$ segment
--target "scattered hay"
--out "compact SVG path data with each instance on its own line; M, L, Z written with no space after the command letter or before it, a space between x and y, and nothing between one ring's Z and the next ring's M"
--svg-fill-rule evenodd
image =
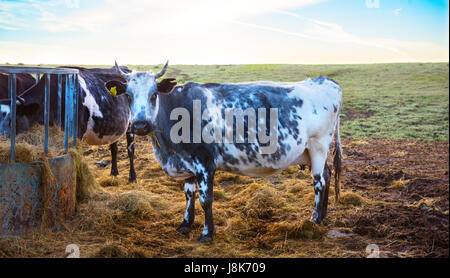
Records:
M111 176L107 177L101 177L98 181L99 185L102 187L117 187L120 185L120 181L117 177Z
M126 249L120 246L116 245L107 245L103 247L92 257L97 258L123 258L128 257L128 253Z
M402 189L406 188L406 183L407 185L410 181L411 180L406 180L402 178L401 179L395 180L393 181L389 187L395 189Z
M214 201L224 201L228 200L228 199L224 191L220 190L214 190Z
M247 235L250 228L249 223L239 216L235 216L237 217L228 218L226 221L226 225L224 231L226 234L234 236L239 238Z
M245 216L255 218L262 219L266 219L271 218L274 214L275 210L281 208L285 205L285 201L275 189L266 185L257 184L253 184L241 192L241 200L244 199L245 201L245 205L242 211Z
M144 191L140 191L136 190L123 193L116 196L109 205L110 208L118 210L125 214L137 217L143 219L149 219L157 214L157 211L166 209L167 207L161 198Z
M294 185L290 187L288 191L291 193L296 194L300 193L303 189L303 188L304 187L299 184L295 185Z
M361 140L354 140L350 142L349 145L350 146L352 147L357 146L362 146L369 145L369 142Z
M340 204L354 206L359 206L366 202L365 201L363 197L358 194L354 192L342 192L339 201Z
M302 240L309 239L317 239L322 238L325 233L326 233L326 229L316 224L312 220L306 219L299 222L290 222L286 221L272 224L267 227L267 234L277 239L277 240L284 239L298 239Z
M238 174L226 172L219 171L216 175L215 178L215 182L221 185L228 186L226 185L230 185L249 184L253 182L253 181L250 177L238 175Z
M403 157L409 154L407 153L409 152L403 151L396 151L392 153L391 156L396 157Z
M142 250L138 248L126 248L122 246L113 244L107 244L104 246L97 252L91 257L96 258L146 258L153 257L149 253Z

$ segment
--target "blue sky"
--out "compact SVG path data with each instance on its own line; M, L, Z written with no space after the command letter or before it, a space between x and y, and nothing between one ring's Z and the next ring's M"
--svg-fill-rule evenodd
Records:
M207 0L149 0L145 1L131 0L126 1L112 0L23 0L19 1L0 1L0 63L45 63L112 64L115 59L124 64L150 64L161 63L168 59L174 64L288 63L312 64L341 63L418 62L448 61L448 31L448 1L384 0L230 0L223 1Z

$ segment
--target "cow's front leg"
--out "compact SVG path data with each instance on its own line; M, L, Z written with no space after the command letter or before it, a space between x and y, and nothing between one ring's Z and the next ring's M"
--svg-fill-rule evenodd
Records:
M194 222L195 216L195 202L197 187L197 181L195 177L185 180L184 186L184 190L186 199L186 208L185 215L183 221L179 227L178 226L177 231L183 234L187 234L191 231L191 227Z
M204 228L201 235L198 239L200 243L208 242L213 240L213 235L215 232L213 218L212 210L213 198L214 171L210 171L208 172L204 171L204 172L196 176L199 190L199 199L205 215Z
M134 166L134 162L135 142L135 138L133 133L126 132L127 142L127 151L130 163L129 177L129 181L130 183L132 182L136 183L137 181L136 174Z
M113 176L117 176L119 173L117 165L117 155L118 149L117 142L114 143L110 145L111 157L111 175Z

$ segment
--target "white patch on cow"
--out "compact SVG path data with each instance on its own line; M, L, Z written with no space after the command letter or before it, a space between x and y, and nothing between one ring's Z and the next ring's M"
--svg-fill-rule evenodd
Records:
M0 105L0 135L9 133L9 129L10 113L10 109L9 105Z
M209 229L207 224L205 224L203 229L202 234L204 236L208 235L208 231Z
M157 96L155 106L151 101L151 96L157 92L157 83L154 76L153 72L135 72L133 71L130 75L127 87L128 92L131 92L132 96L131 109L131 122L139 121L154 122L159 109L159 99Z
M193 183L185 182L185 192L190 191L192 195L188 195L187 194L188 198L187 201L186 210L184 218L187 223L189 220L189 215L188 208L189 208L191 203L194 202L195 202L195 193L197 188L197 184L195 183ZM192 198L191 196L192 196L194 197Z
M192 172L188 171L185 169L181 169L179 170L171 164L169 163L167 163L163 165L163 168L168 175L176 180L184 180L189 178L193 176Z
M90 145L100 145L111 144L118 141L124 134L118 135L114 135L104 136L100 138L99 134L95 133L94 130L95 121L93 118L94 116L98 118L103 118L103 115L98 104L92 94L88 88L86 83L84 79L79 75L79 83L81 88L85 93L85 97L82 104L84 106L88 109L89 113L89 117L86 130L82 137L83 141Z

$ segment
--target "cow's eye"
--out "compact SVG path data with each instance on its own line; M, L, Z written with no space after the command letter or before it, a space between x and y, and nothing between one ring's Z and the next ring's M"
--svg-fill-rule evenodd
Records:
M152 94L151 98L150 98L153 103L156 99L157 95L156 93L155 93L153 94Z

